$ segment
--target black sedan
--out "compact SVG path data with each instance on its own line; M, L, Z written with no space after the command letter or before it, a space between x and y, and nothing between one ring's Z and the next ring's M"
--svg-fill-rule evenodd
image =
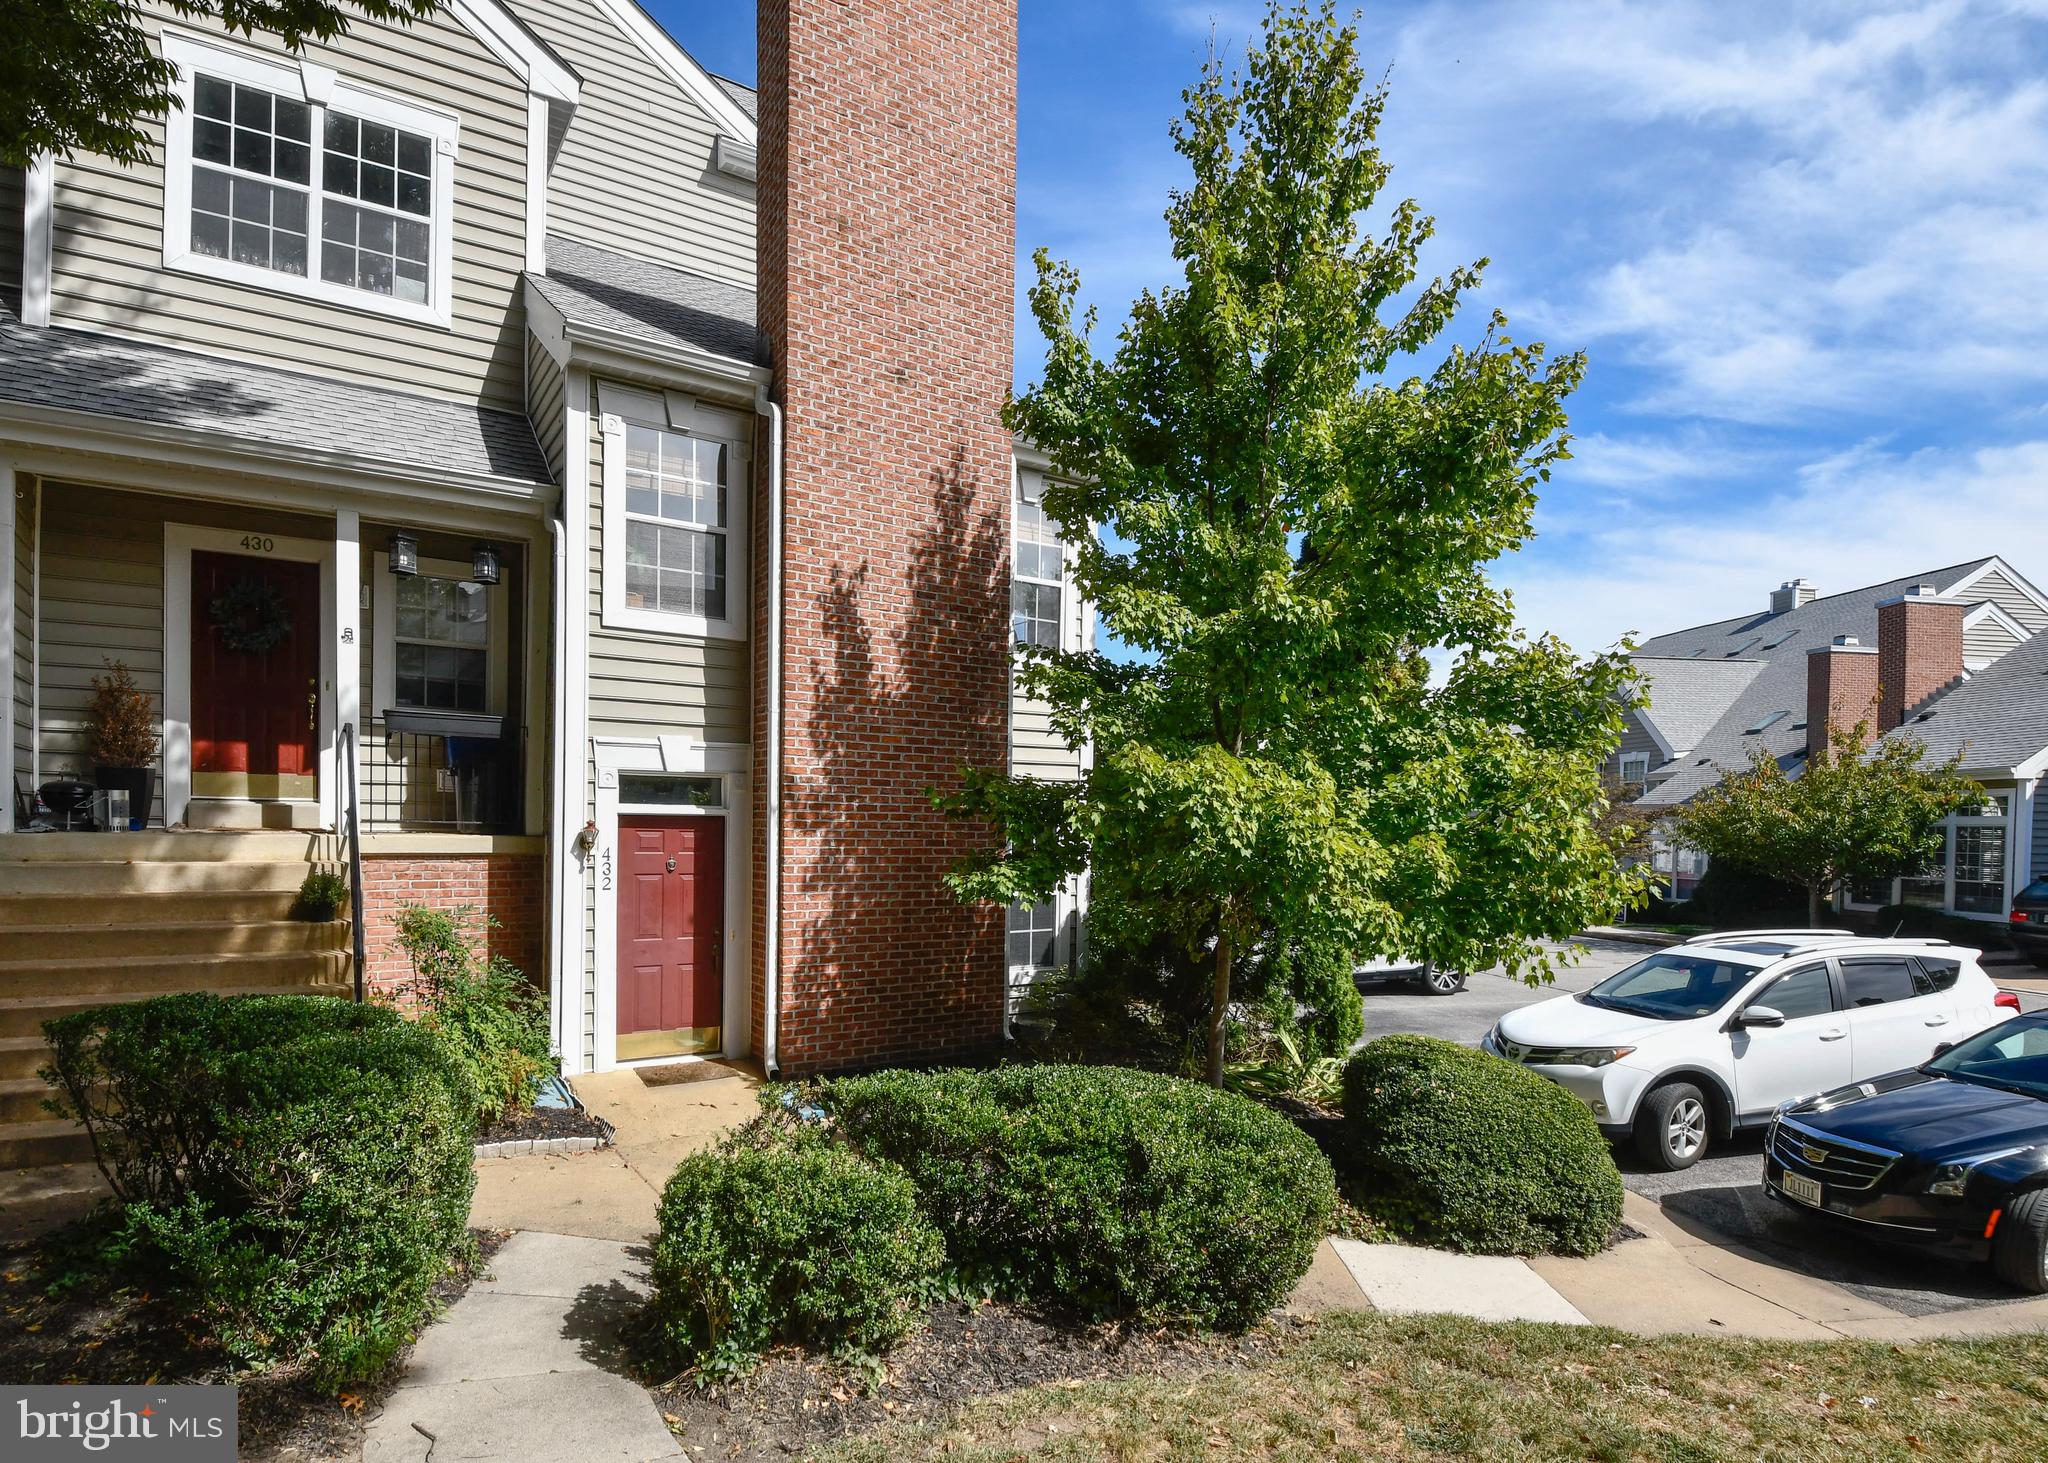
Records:
M1876 1238L1938 1250L1959 1258L1991 1262L2003 1279L2034 1293L2048 1292L2048 1011L2019 1017L1983 1031L1919 1067L1835 1090L1781 1108L1773 1119L1766 1148L1765 1191L1782 1202L1841 1220Z

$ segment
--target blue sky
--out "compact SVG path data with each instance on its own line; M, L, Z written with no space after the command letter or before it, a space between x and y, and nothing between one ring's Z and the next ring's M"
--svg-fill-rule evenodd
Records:
M1597 650L1628 630L1652 633L1762 609L1771 586L1803 574L1827 593L1997 551L2048 587L2048 0L1642 0L1443 0L1368 7L1361 46L1370 73L1391 67L1392 100L1381 136L1397 196L1414 196L1439 222L1425 265L1434 272L1482 255L1494 260L1473 313L1498 305L1519 337L1590 353L1589 380L1571 405L1576 445L1542 500L1538 540L1497 567L1525 625ZM1212 33L1240 47L1262 10L1241 0L1021 0L1020 262L1040 243L1072 261L1112 324L1139 288L1171 278L1161 210L1182 172L1165 132ZM751 7L654 0L656 14L708 67L747 80L754 76ZM1019 381L1035 372L1036 342L1019 339Z

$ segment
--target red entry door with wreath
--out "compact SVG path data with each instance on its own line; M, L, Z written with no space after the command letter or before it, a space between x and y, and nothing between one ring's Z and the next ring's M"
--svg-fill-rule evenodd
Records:
M308 800L317 797L320 636L320 572L317 564L196 550L192 551L191 686L192 790L195 797Z

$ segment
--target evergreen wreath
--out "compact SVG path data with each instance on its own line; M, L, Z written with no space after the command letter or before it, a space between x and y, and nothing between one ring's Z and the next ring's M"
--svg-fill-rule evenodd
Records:
M262 654L280 644L293 630L290 608L282 595L272 586L255 578L238 579L209 603L209 616L217 636L228 650L243 654Z

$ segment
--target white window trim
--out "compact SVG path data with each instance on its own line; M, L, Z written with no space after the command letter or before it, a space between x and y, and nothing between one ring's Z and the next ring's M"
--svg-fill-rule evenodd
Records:
M317 64L269 56L216 39L165 30L161 38L164 57L179 68L174 90L180 103L167 114L164 186L163 267L367 313L449 328L452 322L453 185L461 122L456 115L350 83ZM308 270L305 278L194 252L190 239L194 76L199 71L310 103L313 107L308 215ZM353 115L429 136L435 145L429 298L423 302L405 301L321 280L320 157L325 109L331 106Z
M1019 465L1013 467L1014 482L1011 496L1012 530L1009 572L1012 581L1058 588L1061 594L1058 626L1059 650L1074 653L1083 648L1087 616L1073 579L1074 556L1071 546L1059 539L1061 574L1057 580L1019 574L1016 569L1018 549L1021 545L1021 509L1026 475L1036 476L1042 501L1045 475L1037 470ZM1027 648L1016 642L1013 623L1011 633L1013 656L1019 656Z
M2022 847L2020 809L2027 804L2019 788L2000 785L1986 789L1989 797L2005 799L2004 815L1954 814L1942 822L1944 847L1941 870L1942 896L1939 912L1957 918L1994 923L2006 921L2013 897L2027 881L2016 859L2028 851ZM2003 827L2005 831L2005 888L2001 911L1965 911L1957 908L1957 831L1966 827ZM1868 911L1886 906L1855 901L1845 886L1840 898L1840 907ZM1903 902L1904 877L1895 877L1890 883L1888 905Z
M623 1066L670 1063L691 1058L663 1057L621 1063L617 1057L617 849L621 813L726 818L725 843L723 1046L718 1056L736 1058L750 1055L752 1000L749 955L752 820L749 816L751 748L740 744L696 743L680 736L651 739L592 738L591 748L596 774L593 803L598 837L589 862L589 886L581 876L565 881L565 897L580 902L591 889L595 935L591 1012L594 1027L591 1071L606 1071ZM725 807L699 808L621 803L621 774L633 772L722 776L725 786ZM564 1055L565 1065L580 1062L582 1035L578 1029ZM585 927L583 909L559 911L578 932ZM581 974L572 1020L582 1020Z
M1619 754L1619 780L1624 787L1633 785L1647 790L1650 761L1649 754L1641 752L1628 752ZM1632 778L1630 772L1632 765L1640 768L1639 775Z
M603 383L599 388L602 417L602 575L601 616L605 628L731 640L746 639L749 585L747 509L751 482L750 438L741 414L704 405L675 392L655 393ZM718 619L630 606L626 602L626 529L625 432L628 419L638 425L726 443L731 455L726 500L726 615Z
M398 707L395 694L396 599L397 577L389 572L389 554L380 550L372 555L373 640L372 645L373 694L372 716L380 718L392 710L441 714L439 709ZM483 713L446 713L453 714L504 716L506 707L507 643L504 584L486 586L487 621L490 633L485 647L487 656L486 708ZM469 581L471 566L453 561L422 558L419 572L426 577Z
M1051 901L1054 907L1054 964L1049 967L1009 963L1007 958L1008 922L1011 906L1004 906L1005 967L1006 977L1003 995L1003 1021L1005 1037L1009 1035L1013 1017L1031 985L1048 971L1072 967L1077 958L1082 915L1085 909L1085 874L1063 883L1055 890Z

